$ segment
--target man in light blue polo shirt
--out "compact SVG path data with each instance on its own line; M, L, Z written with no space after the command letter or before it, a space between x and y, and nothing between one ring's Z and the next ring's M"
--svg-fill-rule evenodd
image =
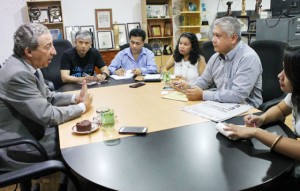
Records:
M156 66L153 52L148 49L143 47L144 45L144 41L146 37L146 32L141 29L132 29L130 32L129 36L130 40L130 47L126 48L118 53L109 66L110 75L111 74L116 74L114 75L124 76L127 70L131 70L132 72L135 76L149 74L153 73L157 73L157 66Z
M213 37L212 42L216 53L210 58L204 71L200 77L193 83L183 83L175 85L176 89L184 92L189 100L208 100L229 103L244 103L249 104L257 108L262 104L262 68L260 60L255 51L245 43L241 41L241 26L237 19L232 17L224 17L216 20L212 25Z

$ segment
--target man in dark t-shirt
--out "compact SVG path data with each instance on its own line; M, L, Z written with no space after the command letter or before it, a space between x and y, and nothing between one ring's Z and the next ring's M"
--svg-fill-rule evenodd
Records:
M89 31L78 31L75 36L75 47L67 50L63 53L61 60L61 73L62 81L65 83L77 82L78 83L82 82L83 78L87 80L87 82L91 82L95 81L100 82L104 81L109 75L109 71L102 58L98 50L94 48L91 48L92 37ZM101 74L96 74L94 70L95 66L101 70Z

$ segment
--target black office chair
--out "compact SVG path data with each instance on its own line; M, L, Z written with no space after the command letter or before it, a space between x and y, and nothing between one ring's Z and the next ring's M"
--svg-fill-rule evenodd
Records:
M48 85L51 90L56 90L62 86L63 84L61 77L60 68L61 62L61 58L64 51L72 47L71 43L67 40L61 39L57 40L54 40L53 43L57 53L53 58L50 64L46 68L42 68L41 70L45 79L45 83Z
M257 41L253 41L250 45L257 53L261 61L263 70L262 79L262 90L263 104L260 105L258 109L265 111L280 102L285 96L284 92L280 88L278 80L278 74L282 71L283 67L283 57L284 51L288 43L282 41L264 40L259 40Z
M56 172L63 172L73 183L77 191L81 190L80 186L77 180L74 175L69 172L69 171L61 161L55 160L48 160L49 158L45 149L41 146L39 142L32 140L34 139L21 138L17 138L8 140L0 141L0 148L6 148L12 146L23 144L29 144L38 150L45 161L37 163L28 164L28 166L12 171L4 171L0 172L0 188L16 184L20 184L21 191L27 191L31 190L31 180L36 179L52 174Z
M129 47L129 43L126 44L122 45L121 44L120 49L122 51L124 49ZM146 43L144 43L144 47L147 48L152 51L153 50L150 44Z
M215 53L212 41L208 41L204 42L200 48L201 51L205 59L206 63L207 63L211 56Z

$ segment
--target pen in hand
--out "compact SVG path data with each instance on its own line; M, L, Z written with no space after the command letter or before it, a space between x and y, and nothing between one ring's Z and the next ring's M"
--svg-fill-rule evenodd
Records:
M253 113L251 112L250 112L250 116L253 121ZM253 126L256 127L256 123L254 122L253 122Z

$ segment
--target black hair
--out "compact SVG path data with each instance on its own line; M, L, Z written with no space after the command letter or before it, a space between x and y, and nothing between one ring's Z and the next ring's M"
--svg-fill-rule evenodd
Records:
M131 30L129 34L129 38L131 38L131 36L138 37L142 37L142 41L144 41L146 37L146 34L144 30L137 28L135 28Z
M300 46L289 46L291 45L287 46L284 52L283 63L284 61L284 71L286 76L289 80L293 88L292 97L292 101L293 105L296 105L298 109L299 112L300 110L300 85L299 87L300 81L300 77L299 73L300 69Z
M195 34L189 32L185 32L183 33L182 33L178 40L174 53L173 57L176 62L180 62L183 58L183 56L179 51L179 43L181 38L184 37L189 39L191 43L191 49L189 59L192 65L195 65L200 57L201 51L198 42L198 40Z

